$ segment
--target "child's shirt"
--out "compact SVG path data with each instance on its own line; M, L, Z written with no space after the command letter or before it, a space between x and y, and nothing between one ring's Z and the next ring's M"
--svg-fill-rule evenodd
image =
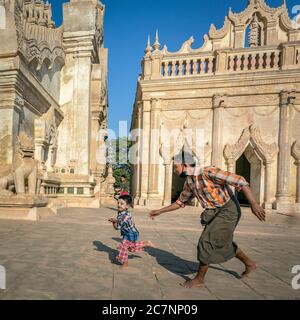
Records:
M138 240L139 233L133 222L132 217L129 211L125 210L127 211L120 212L118 213L117 218L117 224L118 228L121 232L121 236L123 237L123 240L133 241L134 242Z

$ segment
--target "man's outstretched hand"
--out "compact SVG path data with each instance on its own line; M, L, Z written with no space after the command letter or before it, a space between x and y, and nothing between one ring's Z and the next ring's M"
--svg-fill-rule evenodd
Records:
M251 204L251 209L253 214L261 221L266 221L266 213L264 209L259 205L257 203L252 205Z
M156 210L153 211L152 210L149 214L149 216L153 221L154 219L154 218L160 215L160 212Z

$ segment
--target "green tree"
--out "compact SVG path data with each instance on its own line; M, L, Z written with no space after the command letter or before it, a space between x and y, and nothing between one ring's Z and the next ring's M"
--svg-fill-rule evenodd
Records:
M116 181L115 184L115 188L120 188L120 178L123 174L125 176L127 181L131 182L131 166L128 159L128 153L132 143L127 137L120 137L122 138L112 139L107 142L108 154L108 159L109 163L111 163L113 171L113 175Z

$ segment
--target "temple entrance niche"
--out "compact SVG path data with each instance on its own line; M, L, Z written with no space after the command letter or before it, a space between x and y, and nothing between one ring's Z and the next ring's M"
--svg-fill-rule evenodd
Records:
M258 203L263 203L263 192L264 174L263 165L262 161L257 154L250 144L246 148L244 152L236 162L236 174L243 176L250 184L251 189L252 188L255 198ZM243 193L244 192L240 192L236 194L241 205L249 206L249 204L246 198Z
M271 187L273 173L272 172L275 159L278 152L278 147L276 143L267 143L263 140L258 127L251 126L244 129L240 138L235 144L227 144L224 149L224 155L227 166L227 170L244 176L249 182L255 197L255 199L267 209L272 209L272 200ZM245 199L241 199L242 203ZM250 180L249 177L249 170L250 172Z
M174 172L174 164L173 162L172 181L172 203L176 201L180 195L183 189L183 188L186 178L180 177L176 174Z

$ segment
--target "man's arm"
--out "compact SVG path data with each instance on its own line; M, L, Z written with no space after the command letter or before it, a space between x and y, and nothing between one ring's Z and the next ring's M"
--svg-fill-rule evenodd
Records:
M181 208L181 206L176 202L172 204L171 205L158 210L151 211L149 215L152 220L154 220L155 217L162 214L163 213L169 212L177 210Z
M253 193L249 186L246 186L242 187L242 190L250 205L251 205L251 209L254 215L261 221L265 221L266 215L265 211L256 201Z
M190 188L187 180L186 180L182 191L178 200L169 206L163 208L159 210L155 210L151 212L150 213L149 215L151 219L163 213L174 211L184 207L185 205L185 203L194 198L194 195Z

